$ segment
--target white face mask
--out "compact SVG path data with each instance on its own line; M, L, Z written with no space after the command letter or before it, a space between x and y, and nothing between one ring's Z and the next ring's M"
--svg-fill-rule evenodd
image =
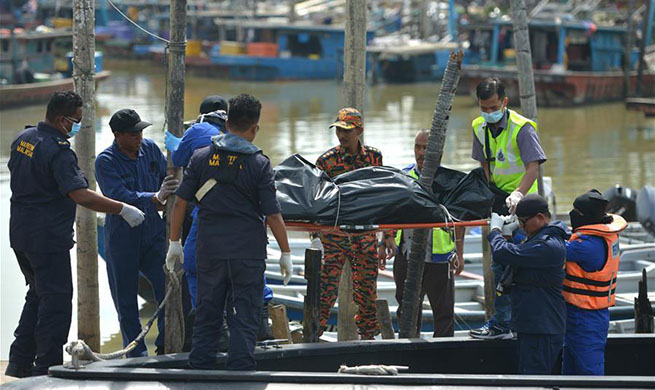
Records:
M481 114L487 123L496 123L500 121L503 117L504 113L504 107L502 107L498 110L490 113L482 112Z

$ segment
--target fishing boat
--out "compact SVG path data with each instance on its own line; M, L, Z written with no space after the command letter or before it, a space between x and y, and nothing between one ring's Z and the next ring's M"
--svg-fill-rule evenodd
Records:
M132 358L50 367L49 376L32 377L9 383L3 389L19 390L40 388L57 389L107 389L118 390L138 388L233 389L352 389L417 389L444 386L454 389L464 389L469 387L504 389L549 387L586 388L655 388L655 367L652 363L652 352L655 347L655 335L651 334L609 335L606 350L605 376L547 376L513 375L517 368L516 340L476 340L468 338L410 339L303 344L268 344L257 346L255 353L258 372L225 371L226 354L218 353L215 370L194 370L188 368L188 354L176 354L143 358ZM362 375L338 373L340 367L364 365L403 366L397 375ZM555 364L555 373L559 374L559 365Z
M638 53L632 49L630 58L624 59L626 28L622 26L598 26L590 22L575 20L568 21L557 19L543 20L533 19L528 22L537 101L538 106L557 106L566 107L584 104L623 100L624 61L629 61L632 70L637 62ZM476 84L491 75L502 79L506 85L506 94L512 102L519 102L518 74L515 62L516 52L514 47L512 21L499 19L483 24L463 26L471 44L467 53L471 64L462 66L462 76L468 79L469 93L474 97ZM652 96L655 92L655 73L644 72L641 82L643 91ZM629 73L631 91L635 90L638 77L636 70Z
M6 30L0 31L0 93L0 109L21 106L46 102L56 90L73 89L72 66L68 57L59 53L62 48L65 52L72 41L72 34L70 30L58 29L54 30L48 29L42 32ZM111 73L102 69L102 53L96 53L96 83L109 77Z
M189 71L209 76L235 80L266 81L277 80L307 80L336 79L342 72L344 41L344 26L278 22L231 20L221 20L217 22L219 30L219 41L214 44L208 53L187 56L186 63ZM373 32L367 32L369 42L373 37Z

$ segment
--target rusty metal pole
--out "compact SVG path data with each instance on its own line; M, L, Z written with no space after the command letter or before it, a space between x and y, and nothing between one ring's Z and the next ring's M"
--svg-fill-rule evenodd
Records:
M88 181L90 191L95 191L96 185L94 168L95 158L95 34L95 1L89 0L74 0L73 7L73 75L75 90L83 99L83 114L81 131L75 138L76 151L80 167ZM76 213L77 261L78 338L84 340L93 351L100 351L99 300L98 271L97 222L96 213L90 209L79 206Z
M170 0L170 36L168 62L168 80L166 102L166 118L169 132L178 137L182 137L184 130L184 90L186 35L186 0ZM181 352L184 340L184 315L182 311L182 299L180 287L178 283L166 304L165 353L174 353ZM167 154L168 159L167 174L173 174L181 180L181 169L173 167L170 150ZM167 205L167 215L171 216L175 197L170 195ZM170 227L170 220L167 220L167 231ZM182 266L178 263L175 267L176 271ZM167 285L170 278L167 274Z

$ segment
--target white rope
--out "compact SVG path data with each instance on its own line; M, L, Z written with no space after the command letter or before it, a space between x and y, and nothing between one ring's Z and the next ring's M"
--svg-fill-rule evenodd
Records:
M407 366L385 365L365 365L361 366L349 367L345 365L341 365L337 373L349 374L368 375L398 375L398 371L403 370L407 370L410 368Z
M148 321L138 336L122 349L115 352L104 354L95 352L82 340L70 341L65 347L66 352L71 355L72 359L71 365L66 367L76 369L82 368L81 361L100 361L116 359L123 356L132 351L147 334L151 328L155 319L163 309L171 294L175 289L179 288L180 281L179 277L184 270L180 270L177 272L169 272L170 277L165 297L164 298L153 315Z

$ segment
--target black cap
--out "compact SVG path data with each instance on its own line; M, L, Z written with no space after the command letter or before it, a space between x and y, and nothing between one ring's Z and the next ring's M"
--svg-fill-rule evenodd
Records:
M544 198L537 194L527 194L524 198L520 200L516 207L515 213L517 217L521 218L530 217L534 216L539 213L549 213L548 203Z
M137 112L131 109L122 109L113 114L109 122L110 127L113 132L138 132L151 125L151 123L147 122L141 120Z
M574 208L580 211L584 215L586 220L593 222L599 222L607 215L606 210L609 202L597 189L593 189L575 198L573 204Z
M228 104L226 100L222 96L216 95L212 95L204 98L200 106L200 114L205 114L219 110L222 110L227 112L228 108Z

